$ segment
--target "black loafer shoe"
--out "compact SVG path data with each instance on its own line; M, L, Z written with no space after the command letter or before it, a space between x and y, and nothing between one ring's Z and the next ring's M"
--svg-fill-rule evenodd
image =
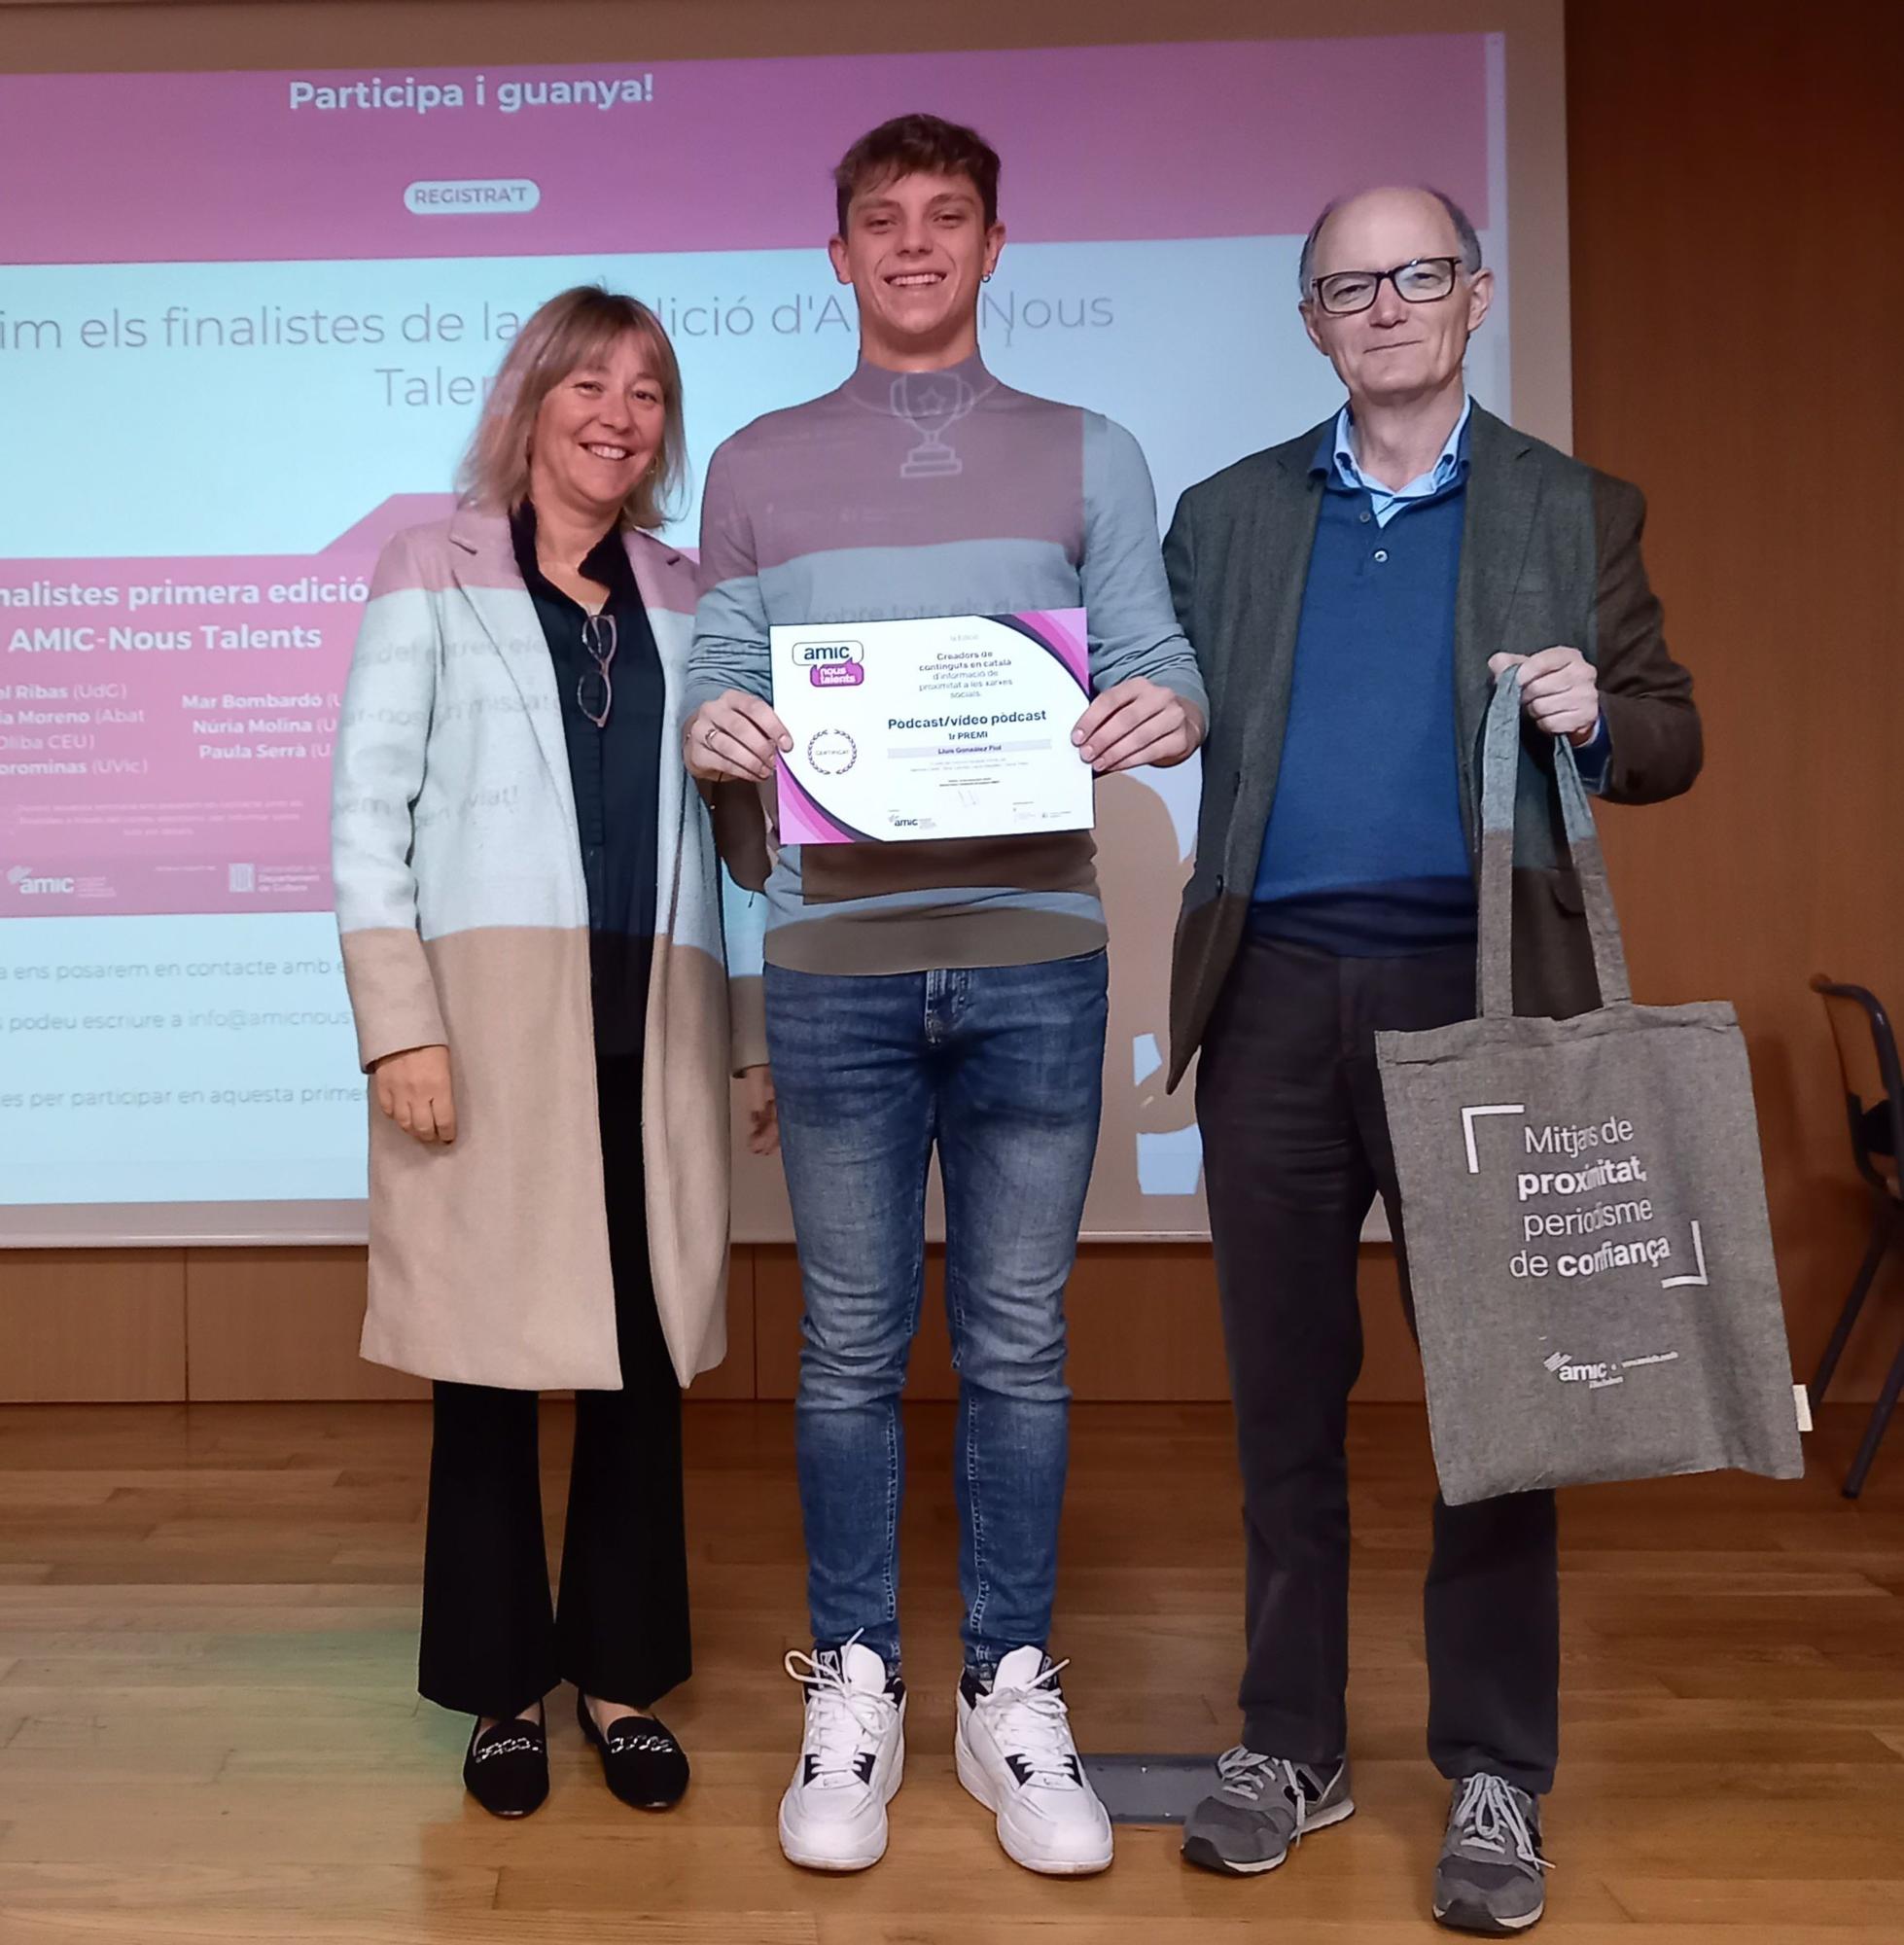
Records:
M663 1724L651 1715L631 1714L617 1717L604 1734L596 1725L585 1697L579 1692L577 1706L580 1727L600 1754L605 1781L615 1797L634 1808L661 1812L677 1805L688 1789L690 1771L686 1753Z
M465 1787L486 1811L495 1816L510 1819L525 1817L540 1807L547 1796L549 1786L545 1724L512 1718L473 1732L463 1770Z

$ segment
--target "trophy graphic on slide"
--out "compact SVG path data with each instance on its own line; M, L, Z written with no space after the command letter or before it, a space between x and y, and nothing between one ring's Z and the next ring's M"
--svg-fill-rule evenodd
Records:
M964 466L959 454L945 442L944 433L972 410L977 395L962 374L930 371L899 374L890 387L893 409L921 435L921 442L905 456L899 472L906 479L959 476Z

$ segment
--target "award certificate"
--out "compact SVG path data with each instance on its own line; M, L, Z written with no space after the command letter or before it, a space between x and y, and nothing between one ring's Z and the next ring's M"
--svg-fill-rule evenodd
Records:
M1083 609L919 619L773 626L770 631L773 705L794 745L779 759L779 832L782 843L799 845L1000 836L1092 828L1094 774L1070 738L1089 700L1089 661Z

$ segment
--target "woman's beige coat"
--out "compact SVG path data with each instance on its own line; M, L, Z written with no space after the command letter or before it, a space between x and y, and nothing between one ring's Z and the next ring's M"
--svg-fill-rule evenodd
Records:
M371 1108L370 1303L362 1346L367 1359L430 1378L518 1389L620 1388L605 1203L626 1186L603 1180L596 1104L587 904L556 679L538 615L516 566L506 517L464 508L449 520L399 533L382 552L354 656L337 736L334 785L334 866L343 956L364 1068L390 1052L441 1042L449 1048L459 1129L453 1146L423 1146ZM730 1070L765 1060L758 985L758 901L723 887L706 807L680 764L680 704L696 593L691 564L652 536L630 532L626 543L665 673L653 967L646 1026L643 1110L647 1225L659 1319L683 1384L725 1355ZM732 931L737 972L731 1005L723 935Z

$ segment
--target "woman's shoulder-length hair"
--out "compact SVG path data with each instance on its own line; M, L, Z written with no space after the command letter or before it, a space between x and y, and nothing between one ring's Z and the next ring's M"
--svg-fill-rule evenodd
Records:
M685 479L687 460L681 374L673 347L655 313L637 299L585 284L566 290L542 304L516 334L490 387L479 420L456 475L457 491L467 500L494 511L511 513L528 494L531 436L545 399L573 371L599 362L624 335L639 338L662 391L665 426L655 458L622 505L622 525L651 530L666 522Z

